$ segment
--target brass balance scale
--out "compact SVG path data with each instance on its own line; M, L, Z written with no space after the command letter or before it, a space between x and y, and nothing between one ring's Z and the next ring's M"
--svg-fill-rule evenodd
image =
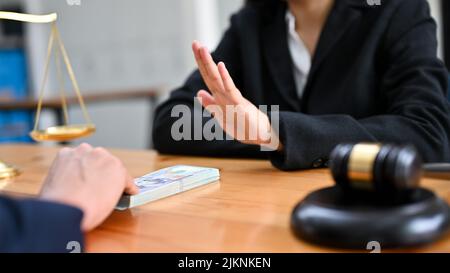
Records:
M58 29L56 23L58 17L56 13L45 15L37 15L0 11L0 19L19 21L28 23L51 24L51 31L48 44L45 64L44 69L44 77L40 88L35 120L34 128L30 133L31 138L38 142L51 141L69 141L91 135L96 131L96 127L92 122L86 108L72 67ZM45 87L48 79L50 61L53 54L54 53L57 75L59 82L62 110L64 114L64 124L62 125L49 127L45 129L39 129L39 122L41 114ZM69 124L69 117L67 107L61 63L61 56L75 92L85 120L85 124ZM20 175L20 170L15 167L4 162L0 161L0 180L5 179L9 179Z

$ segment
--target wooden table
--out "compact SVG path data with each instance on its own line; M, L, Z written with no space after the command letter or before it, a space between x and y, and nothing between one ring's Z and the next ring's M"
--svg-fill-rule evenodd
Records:
M111 150L121 159L134 176L139 176L158 169L178 164L187 164L220 168L221 174L220 183L215 183L123 212L115 211L98 229L86 235L87 251L92 252L331 252L343 250L318 247L296 239L289 229L289 220L291 211L295 204L313 190L332 185L332 180L327 170L319 170L292 172L287 173L276 170L267 161L201 158L174 156L162 156L152 151L139 151ZM32 196L38 193L46 173L58 149L38 146L28 146L0 145L0 158L18 166L23 170L23 174L15 180L0 182L0 189L3 193L24 196ZM450 252L450 235L438 242L421 248L400 250L411 252ZM426 179L423 184L433 190L450 202L450 182Z

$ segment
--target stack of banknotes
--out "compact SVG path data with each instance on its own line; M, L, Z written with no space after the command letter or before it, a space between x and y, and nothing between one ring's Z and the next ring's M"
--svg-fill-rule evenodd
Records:
M165 168L148 174L134 180L140 191L139 194L133 195L123 195L115 209L124 210L166 197L208 184L219 180L220 178L219 170L215 168L208 168L183 165L176 165L176 166Z

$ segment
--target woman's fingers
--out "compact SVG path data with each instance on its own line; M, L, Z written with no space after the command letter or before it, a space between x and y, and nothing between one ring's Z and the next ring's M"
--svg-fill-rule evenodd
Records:
M208 77L207 72L201 59L200 53L201 45L198 41L194 41L192 45L192 48L197 65L201 74L204 79Z
M221 87L222 85L215 82L216 77L211 70L207 66L207 62L208 58L204 58L202 52L206 52L206 56L207 55L211 56L206 47L203 47L198 41L194 41L192 47L197 65L199 69L201 75L206 85L210 91L211 93L216 94L220 92L222 92ZM211 59L212 61L212 56ZM215 66L214 62L213 63Z
M219 124L221 126L223 126L224 118L224 109L223 105L220 105L211 94L204 90L200 90L197 94L197 98L202 105L216 120Z
M197 94L197 98L204 108L209 107L207 106L215 105L217 104L215 99L211 94L204 90L200 90Z
M224 63L220 62L218 65L218 69L224 86L224 90L235 99L239 98L241 95L240 91L237 89L232 78L229 73Z
M194 41L192 47L194 52L195 58L199 67L200 72L205 82L213 96L218 96L220 101L235 101L242 95L236 87L224 63L222 62L217 66L207 48L202 46L198 41ZM207 94L212 98L211 94Z
M215 88L211 81L204 63L202 60L201 56L201 52L202 46L198 41L194 41L192 47L197 65L199 69L201 75L206 85L211 92L214 92L213 88Z
M208 80L212 86L209 86L210 90L213 94L216 93L223 93L224 89L223 85L217 66L214 62L211 55L205 47L200 48L200 54L201 60L204 65L206 72Z

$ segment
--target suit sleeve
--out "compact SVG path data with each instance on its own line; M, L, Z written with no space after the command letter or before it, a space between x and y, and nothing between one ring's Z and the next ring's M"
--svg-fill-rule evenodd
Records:
M284 170L289 170L316 167L322 162L326 162L331 151L337 144L344 142L360 142L365 141L395 143L408 143L414 145L420 152L426 162L449 161L449 146L450 116L448 103L446 99L447 79L448 75L445 66L436 56L437 48L435 21L431 18L428 3L422 0L414 1L403 1L394 15L385 35L384 52L384 60L387 65L381 83L380 91L387 106L385 114L357 120L350 116L340 115L318 116L310 116L299 113L285 112L280 112L280 125L279 129L280 139L285 148L283 153L272 153L270 157L273 165Z
M68 206L32 200L16 200L0 197L0 252L65 252L69 252L66 248L69 242L74 241L79 243L82 251L83 241L83 237L80 227L83 214L81 210Z
M155 112L155 116L152 134L154 148L162 153L171 154L181 154L225 157L223 156L240 157L263 157L258 146L246 145L234 140L207 140L203 138L199 139L195 137L195 130L200 133L205 124L213 118L209 117L203 117L197 121L194 120L194 110L196 115L203 110L201 106L194 107L194 99L198 91L202 89L208 90L198 70L195 70L189 77L182 87L175 90L171 93L170 98L158 107ZM224 35L216 50L212 53L213 59L217 62L222 61L226 63L231 75L235 81L236 85L239 87L241 80L241 66L239 53L238 38L235 29L233 16L231 20L231 25ZM189 128L181 128L184 130L188 129L190 132L188 137L181 140L174 140L172 133L171 133L173 126L181 116L172 116L172 111L175 107L185 106L191 114ZM221 139L225 139L226 137L219 125L215 126L221 132Z

